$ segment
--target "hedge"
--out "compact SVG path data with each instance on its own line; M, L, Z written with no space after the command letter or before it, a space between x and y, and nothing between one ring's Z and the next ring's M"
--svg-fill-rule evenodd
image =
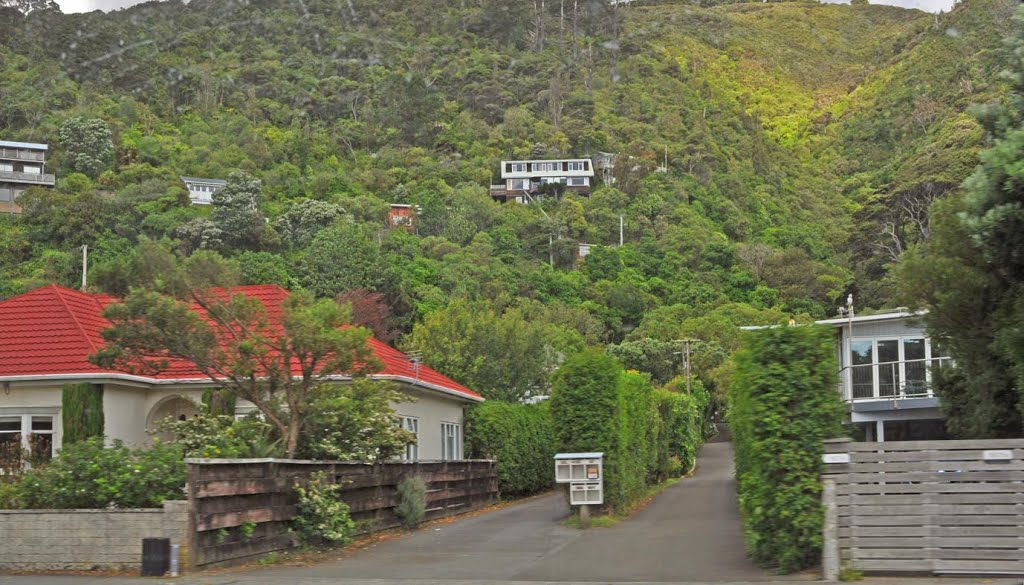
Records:
M823 514L820 502L823 440L840 435L844 407L837 390L837 366L831 329L818 327L788 327L762 330L745 334L741 348L735 356L735 371L729 389L730 407L728 416L736 452L737 486L748 552L756 562L777 567L782 572L793 572L816 564L820 558Z
M702 439L702 421L694 397L653 389L649 376L633 371L626 372L615 359L596 350L589 350L570 357L555 374L551 402L557 450L561 452L603 452L605 508L614 511L626 511L646 493L646 487L690 467L681 465L685 457L690 463Z
M549 406L545 403L532 405L489 401L474 406L466 412L465 449L470 458L496 458L499 491L502 497L527 495L551 488L554 477L554 464L553 459L555 452L554 429Z

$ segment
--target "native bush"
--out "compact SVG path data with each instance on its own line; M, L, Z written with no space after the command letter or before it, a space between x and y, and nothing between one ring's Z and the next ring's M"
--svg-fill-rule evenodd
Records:
M840 434L844 408L836 388L837 368L831 330L817 327L790 327L769 329L748 333L735 357L735 371L729 390L731 408L728 415L736 451L737 487L748 552L755 561L765 565L774 565L782 572L792 572L816 564L821 556L823 513L820 502L823 440Z
M426 507L426 484L422 478L415 476L409 476L402 479L397 486L397 491L400 497L400 504L395 508L395 512L406 528L416 528L424 519Z
M16 499L24 508L134 508L157 507L165 500L183 499L186 471L181 447L174 444L157 443L144 449L131 449L118 440L106 448L102 438L94 437L65 446L48 465L27 471L15 487Z
M497 460L497 468L499 491L503 497L520 496L538 492L551 487L553 480L553 459L555 452L554 425L549 404L545 403L531 405L493 401L489 401L474 406L466 412L465 450L470 458L493 458Z
M654 397L661 425L658 437L657 456L657 467L659 478L677 477L690 469L694 464L697 450L703 442L701 425L702 415L697 406L697 400L692 396L662 389L656 391Z

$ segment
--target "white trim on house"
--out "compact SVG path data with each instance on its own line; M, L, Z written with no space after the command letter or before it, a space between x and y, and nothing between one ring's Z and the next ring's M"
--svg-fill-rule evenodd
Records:
M209 386L217 381L205 377L197 378L163 379L124 373L91 373L48 374L17 376L0 376L0 383L11 382L26 383L43 383L72 380L79 381L88 381L96 383L125 382L146 386L177 387ZM441 386L410 377L398 375L372 374L369 378L375 380L387 380L400 382L429 389L470 402L484 402L483 397L475 397ZM351 381L353 377L342 375L324 377L327 381Z

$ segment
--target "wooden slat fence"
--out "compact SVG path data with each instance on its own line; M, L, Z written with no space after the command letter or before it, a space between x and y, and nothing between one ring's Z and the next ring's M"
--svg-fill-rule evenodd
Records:
M206 567L238 561L295 546L286 525L296 512L295 484L306 481L315 472L324 471L343 487L341 497L347 504L360 532L367 533L401 525L393 509L398 505L397 484L406 476L420 476L427 485L427 520L477 509L492 502L497 494L496 464L491 460L473 460L422 462L391 462L376 464L265 459L235 460L189 459L188 464L188 494L190 514L190 567Z
M864 572L904 572L946 574L1024 574L1024 439L1001 440L873 442L826 441L826 454L849 454L850 463L826 463L823 478L826 525L824 562L827 579L839 567L835 561ZM985 461L985 451L1010 451L1011 460Z

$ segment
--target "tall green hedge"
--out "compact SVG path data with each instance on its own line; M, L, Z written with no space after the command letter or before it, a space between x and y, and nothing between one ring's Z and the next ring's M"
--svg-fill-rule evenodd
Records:
M615 359L595 350L589 350L569 358L555 375L551 404L557 450L561 452L604 452L605 507L615 511L626 510L642 497L646 487L670 476L670 470L684 468L675 459L692 464L692 458L702 439L702 421L692 397L654 389L648 375L632 371L626 372Z
M496 458L499 490L503 497L527 495L551 488L554 477L554 464L553 459L555 452L554 427L548 404L544 403L532 405L490 401L473 406L466 413L465 448L469 458Z
M728 414L735 447L739 499L748 550L753 559L761 564L776 566L781 572L791 572L814 565L820 560L823 514L820 502L823 440L840 435L844 408L837 390L837 365L831 329L817 327L789 327L762 330L748 333L735 357L735 370L729 393L731 407Z
M102 437L104 433L103 386L86 383L64 385L62 389L62 408L63 444L67 445L93 437Z

